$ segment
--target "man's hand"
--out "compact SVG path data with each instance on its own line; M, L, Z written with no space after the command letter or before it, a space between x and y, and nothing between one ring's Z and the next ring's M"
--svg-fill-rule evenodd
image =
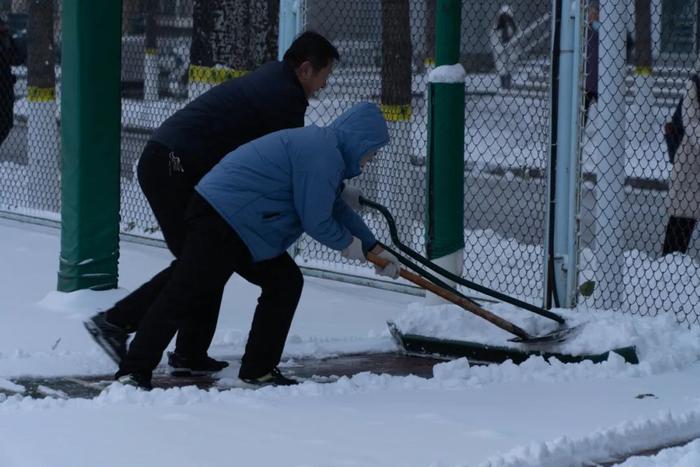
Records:
M376 274L383 276L391 277L393 279L398 279L400 275L400 270L401 264L396 256L377 245L371 250L374 254L388 262L383 268L375 264L374 266Z
M358 260L366 263L366 258L363 249L362 245L362 241L357 237L353 237L352 241L349 246L342 250L341 255L345 258L349 260Z
M346 202L353 210L358 211L362 208L361 207L359 199L362 194L360 189L346 184L343 190L340 195L342 200Z

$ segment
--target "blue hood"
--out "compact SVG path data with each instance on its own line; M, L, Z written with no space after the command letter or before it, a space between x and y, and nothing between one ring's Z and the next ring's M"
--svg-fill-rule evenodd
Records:
M369 152L378 150L389 142L389 136L386 122L378 106L368 102L362 102L355 105L338 117L329 127L335 131L339 143L338 147L343 157L346 167L345 178L352 178L361 174L360 163L361 158Z
M353 106L328 127L311 126L274 132L241 146L229 154L202 178L196 189L236 231L250 251L253 261L261 261L282 255L304 232L329 248L340 251L351 244L353 237L360 238L365 249L371 249L376 242L376 238L360 216L339 197L344 180L361 174L360 159L367 153L377 150L388 143L389 139L386 122L376 104L363 103Z

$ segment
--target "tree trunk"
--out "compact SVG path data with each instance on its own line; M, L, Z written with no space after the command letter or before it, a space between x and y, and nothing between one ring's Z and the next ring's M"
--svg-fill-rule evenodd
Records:
M145 48L153 50L157 49L158 26L157 22L158 8L158 0L146 0L145 17Z
M193 27L190 51L190 63L188 89L188 95L189 99L193 99L208 89L211 86L207 79L207 70L211 70L214 63L213 59L212 38L214 30L215 19L215 12L221 10L221 0L195 0L193 6Z
M214 29L214 16L213 12L214 8L220 4L220 0L195 0L193 7L193 28L190 52L190 65L209 67L213 65L213 57L211 37Z
M53 26L54 42L56 44L60 44L62 35L61 24L62 11L63 5L62 0L54 0L54 22Z
M28 0L12 0L11 7L11 11L14 13L27 13L28 11Z
M247 72L265 62L277 57L279 2L276 0L196 0L194 6L193 37L191 52L191 63L200 66L213 66L218 65L230 68L237 72Z
M697 3L700 0L696 0L696 5L695 11L696 15L695 22L695 50L696 54L700 54L700 4Z
M55 98L55 50L53 38L54 12L53 1L31 0L29 4L28 27L27 98L29 104L28 123L28 169L30 205L38 210L57 212L60 205L59 162L59 138L56 117L57 106Z
M242 73L249 71L252 64L249 51L250 5L250 0L223 0L222 8L217 13L212 40L212 48L214 52L214 63L230 68L236 72Z
M130 28L132 23L132 19L143 11L142 7L141 0L122 0L122 34L126 33Z
M216 65L226 66L235 70L248 70L250 61L248 52L249 6L249 0L196 0L194 4L193 19L193 36L190 54L191 64L204 67L212 67Z
M637 142L633 140L632 144L652 145L655 141L656 126L653 108L655 98L653 93L652 58L652 37L651 0L635 0L635 44L633 60L635 67L634 79L636 90L633 117L631 124L632 134L636 135Z
M243 75L263 63L276 58L277 52L279 4L278 0L196 0L194 4L193 19L193 35L190 53L190 97L194 97L208 88L225 80Z
M27 70L28 75L27 82L28 87L54 89L55 85L55 49L53 39L53 2L47 2L40 0L31 0L28 21L28 41L30 45L28 49Z
M276 59L278 50L279 16L279 0L250 0L250 49L251 69L269 61Z
M158 28L157 20L158 4L158 0L146 0L145 21L144 66L144 100L149 101L157 100L158 96L158 48L157 44Z
M397 193L406 189L400 185L406 182L398 176L401 171L400 165L411 156L411 150L405 142L411 142L411 111L412 52L409 7L409 0L382 0L381 5L382 43L381 90L381 108L385 118L389 123L389 130L393 143L384 150L388 155L379 160L379 167L373 169L379 172L379 180L375 199L384 199L390 211L397 209L398 196L389 196L390 192Z
M433 66L435 62L435 12L437 0L424 0L426 17L426 26L424 31L425 45L425 54L422 65L427 66Z
M635 53L634 62L638 73L651 73L652 65L652 45L651 22L651 0L635 0L635 30L636 34L635 43Z
M385 106L407 108L410 113L411 95L411 63L412 51L410 29L409 0L382 0L382 48L381 87L381 103ZM387 118L391 120L407 120L411 115L394 115L391 110ZM393 109L400 112L405 110Z

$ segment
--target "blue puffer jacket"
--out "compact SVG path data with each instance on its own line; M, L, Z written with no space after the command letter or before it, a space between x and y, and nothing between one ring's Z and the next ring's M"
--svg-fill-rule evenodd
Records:
M389 142L389 137L386 123L379 109L375 104L365 102L357 104L343 114L327 127L312 126L275 132L241 146L227 155L201 180L196 189L236 231L249 249L255 262L279 256L304 232L323 244L335 250L341 250L350 245L353 236L360 238L365 249L372 247L377 240L363 221L339 196L344 180L361 175L360 160L368 152L378 150Z

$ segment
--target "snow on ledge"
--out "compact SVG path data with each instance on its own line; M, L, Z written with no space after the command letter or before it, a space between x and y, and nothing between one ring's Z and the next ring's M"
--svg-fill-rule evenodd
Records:
M430 72L428 79L430 83L464 83L466 76L466 72L461 64L456 64L452 65L445 65L439 66Z
M480 467L553 467L593 465L604 460L625 457L644 450L653 449L700 437L700 412L693 411L685 414L675 415L667 412L654 419L638 420L624 423L612 428L598 431L590 435L575 439L564 437L548 442L531 444L514 449L508 453L494 457L481 464Z

